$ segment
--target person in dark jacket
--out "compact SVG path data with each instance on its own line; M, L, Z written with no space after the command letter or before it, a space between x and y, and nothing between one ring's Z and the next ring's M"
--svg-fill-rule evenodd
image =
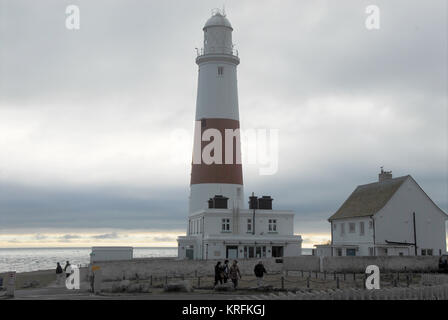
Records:
M257 279L257 283L258 287L261 287L263 284L262 280L265 273L267 273L267 272L262 262L263 261L259 261L259 262L254 268L254 273Z
M218 283L222 284L222 274L221 276L222 270L221 263L219 260L215 266L215 281L214 283L215 287Z
M226 283L227 283L229 276L229 260L225 260L223 265L222 266L222 274L223 282Z
M57 262L56 273L56 281L58 285L61 284L62 274L63 274L63 270L59 262Z
M238 278L241 279L242 277L239 268L237 264L238 262L235 260L234 260L232 265L229 269L229 277L232 281L234 286L234 289L237 289L238 285Z
M67 279L70 275L72 270L72 268L70 264L69 261L66 261L66 266L65 264L64 270L66 274Z

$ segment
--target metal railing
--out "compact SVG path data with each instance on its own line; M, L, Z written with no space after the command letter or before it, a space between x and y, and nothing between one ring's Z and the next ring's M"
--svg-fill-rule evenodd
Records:
M207 50L206 50L203 48L195 48L197 53L197 57L203 56L209 54L225 54L234 56L238 57L239 55L239 53L237 49L225 47L212 47Z

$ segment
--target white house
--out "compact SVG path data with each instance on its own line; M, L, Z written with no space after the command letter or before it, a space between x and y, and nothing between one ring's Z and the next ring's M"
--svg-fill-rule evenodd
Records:
M410 175L396 178L392 178L392 173L381 170L378 182L358 186L337 211L329 219L331 226L331 245L316 245L316 255L351 256L417 255L440 255L446 253L446 232L445 223L448 217L428 196Z
M294 214L290 211L271 210L268 205L268 209L245 209L233 208L229 209L211 208L198 211L190 215L187 236L179 237L178 257L193 259L221 259L273 257L284 257L301 255L301 236L294 236Z

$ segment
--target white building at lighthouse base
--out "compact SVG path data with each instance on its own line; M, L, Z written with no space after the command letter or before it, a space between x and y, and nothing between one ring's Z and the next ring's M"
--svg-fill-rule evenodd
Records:
M205 209L190 215L187 236L178 237L178 259L232 259L286 257L297 256L301 255L302 237L294 234L294 213L290 211L255 209L245 209L234 208L230 209Z

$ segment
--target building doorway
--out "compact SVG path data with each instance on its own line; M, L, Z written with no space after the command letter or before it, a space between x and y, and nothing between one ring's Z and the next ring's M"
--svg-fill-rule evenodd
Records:
M186 248L186 258L192 260L194 259L194 249L192 248Z
M272 249L272 257L276 258L283 257L283 246L273 246Z
M356 256L356 249L352 248L347 248L346 251L346 256Z
M236 246L226 246L226 258L229 259L234 259L238 258L238 247Z

